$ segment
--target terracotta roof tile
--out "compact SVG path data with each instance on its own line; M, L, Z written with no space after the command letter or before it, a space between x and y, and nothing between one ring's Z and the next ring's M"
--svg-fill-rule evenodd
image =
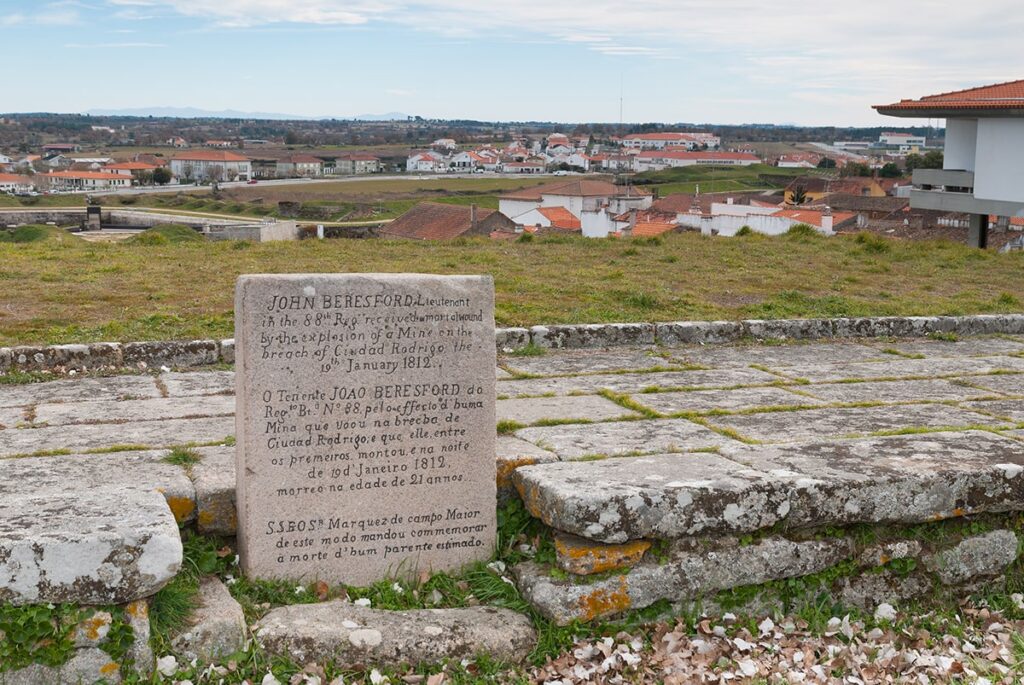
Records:
M542 207L536 210L548 219L553 227L571 230L581 230L581 222L579 218L566 208L562 207Z
M884 105L876 105L872 107L884 114L891 112L919 112L924 117L928 111L945 111L991 109L1024 110L1024 80L1013 81L927 96L915 100L905 99L895 103Z
M381 234L388 238L403 238L423 240L442 240L455 238L472 229L471 216L471 207L467 206L427 202L422 202L381 229ZM480 222L495 213L496 210L477 208L477 221Z
M172 159L188 161L231 162L241 162L250 161L248 157L229 151L205 150L196 150L194 151L184 152L173 155Z

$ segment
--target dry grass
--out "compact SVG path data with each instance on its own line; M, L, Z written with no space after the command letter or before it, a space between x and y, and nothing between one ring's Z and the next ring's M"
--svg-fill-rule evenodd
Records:
M498 325L551 323L884 315L923 315L1021 311L1018 292L1024 255L976 251L948 242L892 242L889 251L873 253L852 237L705 238L695 234L676 234L661 242L549 238L525 243L478 240L430 243L371 240L310 241L256 245L241 243L189 243L151 246L70 241L0 246L0 344L218 337L231 337L234 281L239 274L294 272L383 272L486 273L495 276Z

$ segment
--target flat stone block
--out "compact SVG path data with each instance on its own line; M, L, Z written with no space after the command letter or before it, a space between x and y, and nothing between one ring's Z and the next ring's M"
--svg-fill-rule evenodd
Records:
M70 492L85 492L107 488L145 492L158 492L164 496L177 521L184 523L196 518L196 492L183 467L167 463L164 459L168 453L164 451L138 451L85 455L67 455L13 459L0 459L0 498L15 497L22 495L49 495L58 496Z
M592 456L619 456L640 453L652 453L704 449L734 442L729 438L716 433L703 426L684 419L665 419L527 428L516 432L515 436L552 451L562 460L575 460Z
M502 365L516 372L544 376L570 375L584 373L597 373L622 370L631 370L636 371L661 368L681 368L684 363L660 356L656 348L629 348L606 350L582 350L548 351L545 355L524 357L506 356L499 360Z
M744 336L760 339L813 339L832 338L836 332L832 319L781 319L779 320L746 320L742 321Z
M944 585L959 585L981 577L991 577L999 575L1005 571L1008 566L1016 560L1018 551L1018 539L1012 531L1003 529L964 539L953 547L925 557L924 561L926 568L937 575Z
M516 469L522 466L539 463L546 463L558 460L557 456L551 452L538 447L524 440L509 436L498 436L496 442L497 473L496 480L499 504L503 502L509 497L515 494L515 488L512 482L512 475Z
M195 340L193 341L160 341L127 343L123 345L123 360L126 365L133 366L142 363L149 367L157 367L164 365L175 367L187 367L214 364L218 363L218 342L213 340Z
M473 659L480 654L486 654L496 662L521 663L533 647L537 636L528 617L510 610L488 607L402 611L385 611L355 606L346 602L335 601L318 604L289 606L272 610L257 623L255 633L258 641L270 655L288 657L300 663L334 661L341 668L364 668L370 665L397 667L404 664L436 663L447 660Z
M711 453L687 453L613 459L589 462L563 462L525 466L515 472L513 479L528 510L552 528L601 542L616 544L643 538L674 538L705 533L747 532L770 526L783 519L789 512L788 491L765 473Z
M1007 422L974 412L941 404L920 404L865 407L833 408L708 417L708 422L716 426L733 430L747 438L768 443L789 442L848 437L909 428L965 428L978 425L1005 426Z
M656 338L658 343L664 345L696 344L729 342L740 339L743 334L743 325L739 322L732 321L688 322L670 322L656 324Z
M819 384L801 386L800 390L831 403L851 403L875 401L886 402L968 400L984 396L992 396L992 392L978 389L947 380L918 380L914 381L869 381L853 383Z
M0 385L0 406L5 407L24 406L42 403L70 402L83 402L103 400L117 400L127 398L156 398L162 396L152 375L116 375L115 376L78 378L20 385Z
M1024 510L1024 443L984 431L968 431L909 435L780 446L724 448L722 455L748 468L765 473L778 488L788 488L789 511L784 524L793 527L871 523L916 523L987 512Z
M641 561L644 555L651 545L649 540L634 540L619 544L607 544L595 542L577 536L555 531L554 539L556 562L561 569L576 575L591 575L634 566Z
M545 348L595 348L616 345L653 345L655 341L655 324L639 323L614 323L612 324L592 324L535 326L530 329L530 337L533 344Z
M905 354L921 354L928 358L987 356L1020 353L1024 353L1024 342L1016 341L1004 338L967 337L953 342L948 341L923 339L884 345L886 347L895 349Z
M822 404L819 400L775 387L753 387L734 390L704 390L681 392L647 393L635 395L633 399L646 407L665 415L687 412L706 412L714 410L734 411L775 406L812 405Z
M219 348L219 358L220 362L228 364L233 364L235 360L235 343L234 339L226 339L220 341Z
M785 375L796 378L801 378L814 382L831 382L852 379L901 379L910 377L919 378L933 378L942 376L988 374L999 371L1024 372L1024 358L994 356L981 358L966 357L961 358L911 359L897 359L892 361L825 365L809 365L780 370Z
M6 496L0 499L0 601L18 605L39 603L124 604L152 595L173 578L182 564L182 547L176 520L160 493L109 488L105 489L39 496L35 495Z
M1016 422L1024 422L1024 400L998 400L992 401L971 402L964 405L965 407L982 411L1004 419Z
M77 649L74 655L60 669L60 685L81 685L89 683L107 683L114 685L121 682L119 664L112 660L110 655L98 648Z
M201 579L197 606L187 620L187 625L171 639L175 653L189 661L196 659L204 663L214 663L244 649L247 635L247 629L243 610L218 577L210 576Z
M194 371L190 372L175 372L163 373L158 377L166 389L168 397L182 397L208 395L233 395L235 390L235 377L233 371Z
M27 407L0 407L0 429L12 429L20 425L27 425L26 411Z
M1024 396L1024 374L1007 374L1005 375L971 376L963 380L972 385L1008 395L1015 396Z
M536 396L552 393L559 395L568 395L576 393L594 394L604 389L619 393L638 393L654 388L663 390L680 389L723 388L737 386L775 383L784 380L778 376L755 369L727 369L591 375L500 381L497 386L499 394L514 397L521 395Z
M866 337L870 338L893 337L918 337L923 336L937 329L938 317L864 317L862 318L838 318L832 320L836 337Z
M31 454L36 452L57 450L84 451L107 448L120 445L142 446L152 448L167 447L189 443L209 443L220 442L234 433L234 420L230 417L196 419L173 419L158 421L142 421L119 424L82 424L71 429L61 426L8 430L0 431L0 457Z
M5 374L11 370L13 362L13 351L9 348L0 348L0 374Z
M89 423L109 423L220 416L233 416L235 408L234 396L214 395L212 396L181 398L182 397L120 401L101 401L77 403L39 404L35 409L35 424L62 425Z
M514 327L510 328L495 328L495 341L497 350L506 352L525 347L529 345L530 341L530 331L526 328L521 328Z
M95 343L91 344L72 344L31 347L16 347L12 349L12 366L22 371L43 371L59 369L68 370L92 370L108 367L116 367L122 365L121 346L116 343Z
M500 400L496 402L497 421L513 421L526 425L545 420L567 420L604 421L613 419L637 417L641 415L625 408L603 397L594 395L566 397L547 397Z
M705 546L674 545L666 559L645 561L624 573L593 581L556 580L540 565L530 562L518 565L513 570L519 588L525 599L541 613L560 626L577 620L586 622L620 613L626 610L643 608L663 599L675 601L696 600L726 589L815 573L831 567L850 556L853 547L845 540L831 540L795 542L781 538L769 538L756 544L740 546L733 541L711 543Z
M197 527L200 533L210 535L235 536L237 529L235 450L233 446L196 448L196 452L202 457L201 461L192 467L193 483L196 495Z

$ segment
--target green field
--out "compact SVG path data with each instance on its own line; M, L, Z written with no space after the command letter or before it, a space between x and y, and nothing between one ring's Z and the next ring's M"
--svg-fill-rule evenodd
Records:
M889 315L920 315L1019 312L1022 308L1019 289L1024 253L996 254L946 242L908 242L869 236L704 237L691 233L670 235L663 240L601 240L557 236L524 242L493 242L481 239L434 243L370 240L339 240L265 244L188 242L173 244L88 243L75 239L56 240L46 231L38 242L0 244L0 345L150 339L232 337L233 284L238 274L298 272L410 272L492 274L495 280L499 326L551 323Z

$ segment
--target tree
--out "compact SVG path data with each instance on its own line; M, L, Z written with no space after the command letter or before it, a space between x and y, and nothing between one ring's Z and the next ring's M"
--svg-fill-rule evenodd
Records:
M916 153L909 153L904 159L904 163L907 170L910 171L917 168L922 168L923 162L922 156Z
M901 171L897 165L891 161L882 166L879 172L879 176L883 178L897 178L902 175Z
M817 168L826 169L831 169L836 167L838 165L834 159L828 157L824 157L817 163Z
M288 131L285 136L284 141L286 145L297 145L300 141L299 135L293 131Z
M802 185L798 185L793 189L791 203L795 205L799 205L805 203L807 200L806 188Z
M850 162L845 165L841 171L841 176L871 176L871 169L867 164L855 162Z
M936 150L930 150L923 157L922 168L931 169L942 169L944 164L944 157L943 152Z
M159 167L152 171L153 182L159 185L165 185L172 180L172 175L169 169L165 167Z

